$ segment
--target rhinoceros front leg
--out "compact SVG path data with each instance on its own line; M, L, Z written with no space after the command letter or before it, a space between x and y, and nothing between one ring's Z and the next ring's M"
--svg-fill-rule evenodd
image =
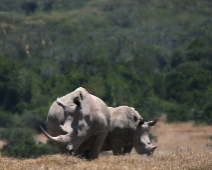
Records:
M111 147L110 142L108 137L106 137L106 138L101 149L101 151L108 151L112 150Z
M93 142L91 146L91 148L89 152L89 159L94 159L98 158L98 156L102 148L104 140L105 140L107 133L99 133L94 137Z
M89 155L90 154L88 154L90 149L90 145L85 143L82 143L79 148L74 155L75 156L76 156L88 159Z

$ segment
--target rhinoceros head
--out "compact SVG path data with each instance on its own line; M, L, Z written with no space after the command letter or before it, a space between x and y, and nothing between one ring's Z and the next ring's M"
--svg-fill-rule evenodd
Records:
M69 152L69 153L74 150L75 151L79 148L78 143L76 141L75 139L78 135L78 129L80 129L80 135L83 136L83 128L81 128L83 124L80 122L84 122L83 119L83 110L82 108L84 99L86 99L86 96L88 92L84 89L83 88L79 88L79 90L74 91L70 97L68 99L64 100L64 98L57 98L56 103L57 104L62 107L64 115L64 123L59 125L60 133L58 136L53 136L49 135L43 128L42 130L45 136L52 142L57 146L59 147L62 152ZM74 142L77 143L77 144L74 145L75 148L72 147ZM81 125L79 128L79 124Z
M83 95L81 91L78 91L74 93L71 98L70 97L67 101L63 102L60 98L57 98L56 103L64 109L65 116L70 115L72 115L77 111L75 110L81 106L81 103L83 99Z
M136 150L138 154L143 154L152 155L154 151L157 147L158 146L153 146L150 141L149 136L149 128L150 126L154 126L157 123L158 119L155 119L155 120L147 122L139 122L135 131L133 144L135 149Z

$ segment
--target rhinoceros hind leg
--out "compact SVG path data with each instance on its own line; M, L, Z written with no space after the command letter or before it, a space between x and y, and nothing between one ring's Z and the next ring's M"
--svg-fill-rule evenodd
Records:
M121 155L122 153L122 149L124 145L123 140L120 138L111 138L110 141L111 147L114 155Z
M123 155L131 152L131 151L133 147L132 145L128 146L127 146L123 148L123 152L122 153Z

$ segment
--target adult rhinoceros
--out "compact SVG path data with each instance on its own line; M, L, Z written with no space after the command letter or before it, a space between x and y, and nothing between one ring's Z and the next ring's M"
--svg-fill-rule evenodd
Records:
M108 133L110 125L110 113L106 105L102 100L97 97L90 94L84 88L80 87L74 91L62 97L57 99L51 106L47 118L47 126L49 134L43 130L44 133L48 139L49 139L60 148L60 150L64 152L75 153L82 147L84 152L86 149L82 146L89 146L88 158L93 159L97 158L100 151L103 143Z
M111 120L110 129L102 148L102 151L107 151L112 150L114 155L118 155L128 153L130 153L133 147L134 147L138 154L145 154L150 155L153 153L157 146L153 146L151 145L148 133L149 129L149 126L154 126L158 120L158 119L149 122L145 122L134 108L125 106L118 106L120 107L113 108L109 107L109 111L111 112Z

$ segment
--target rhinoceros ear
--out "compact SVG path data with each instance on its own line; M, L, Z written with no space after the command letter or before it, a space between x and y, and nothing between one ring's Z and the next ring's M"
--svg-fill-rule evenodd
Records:
M62 107L65 108L65 104L59 99L61 98L57 98L56 103Z
M152 121L147 122L148 125L150 126L154 126L157 122L159 119L155 119Z
M144 124L144 122L143 118L139 118L139 122L138 125L140 126Z
M81 91L80 90L78 96L74 98L73 102L78 106L82 105L81 104L82 99L83 101L83 95Z

